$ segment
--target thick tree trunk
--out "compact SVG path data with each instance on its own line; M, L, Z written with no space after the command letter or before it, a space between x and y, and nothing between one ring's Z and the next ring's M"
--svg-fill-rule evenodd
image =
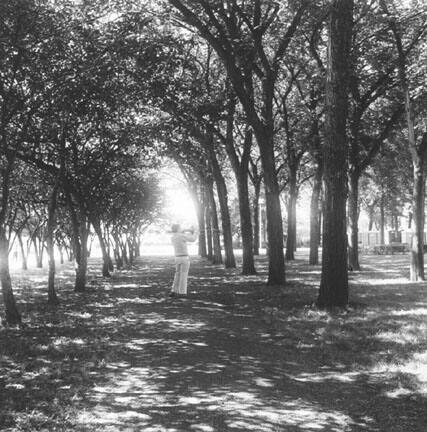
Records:
M413 223L414 227L412 236L410 258L410 280L415 281L424 280L425 276L424 271L424 253L423 249L424 245L424 229L425 213L424 209L425 195L425 184L424 161L420 160L420 164L414 164L413 173L414 179L412 207L413 205Z
M349 177L349 195L348 208L349 214L350 236L350 242L348 251L349 255L349 270L360 271L358 245L358 231L359 209L359 179L360 175L357 170L351 170Z
M285 285L285 268L283 246L283 229L282 216L280 204L280 195L276 172L272 137L268 138L264 136L257 136L257 140L260 148L262 165L263 165L265 193L267 228L269 267L267 285Z
M36 259L36 268L43 268L43 253L44 251L43 240L37 236L33 237L33 242Z
M290 173L289 190L289 197L287 209L288 217L287 233L286 248L286 254L285 256L286 260L294 260L295 256L294 252L296 249L296 207L298 191L297 188L297 175L296 170L292 169Z
M86 217L82 215L79 222L79 232L80 241L79 243L80 247L79 260L76 253L76 262L77 266L76 271L76 277L74 290L77 292L84 292L86 289L87 271L88 257L88 253L87 242L89 233L87 225Z
M247 166L245 167L241 166L236 176L238 194L240 222L241 227L242 249L243 258L242 265L242 274L247 275L251 275L256 274L254 262L254 256L253 235L248 186L248 173Z
M320 208L319 210L320 202L319 203L322 184L323 167L322 163L318 163L316 170L312 192L310 206L310 241L309 264L312 265L317 265L319 262L319 254L320 232Z
M348 97L349 59L352 34L353 12L353 0L333 0L330 7L329 24L328 56L326 90L325 138L323 148L325 196L323 231L322 270L321 281L317 305L322 308L345 307L348 303L349 292L348 287L346 213L348 156L348 145L346 133L346 124L348 112Z
M46 242L47 246L48 260L48 303L53 304L58 304L58 299L55 288L55 278L56 270L55 266L54 245L55 214L57 205L58 184L56 184L53 189L51 195L49 203L48 214Z
M5 311L5 320L8 325L17 325L21 324L21 317L18 311L13 292L9 269L9 245L5 231L2 226L0 229L0 280L1 282L3 299Z

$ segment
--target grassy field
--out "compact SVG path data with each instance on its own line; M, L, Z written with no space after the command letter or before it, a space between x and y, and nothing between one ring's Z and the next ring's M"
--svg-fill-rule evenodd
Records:
M351 273L351 305L346 312L326 313L311 307L317 296L320 273L319 267L308 266L306 252L298 252L296 261L287 264L287 285L286 289L266 288L266 259L258 260L259 275L250 277L193 258L190 281L191 296L187 299L169 299L167 295L173 274L173 260L166 257L143 257L134 269L116 273L108 280L99 277L100 262L92 261L87 293L75 294L72 288L72 266L62 266L58 279L59 307L46 305L46 274L42 269L12 275L25 325L23 329L0 328L0 431L181 431L185 432L236 431L305 431L345 432L350 431L423 432L427 431L427 284L408 282L408 256L362 256L362 271Z

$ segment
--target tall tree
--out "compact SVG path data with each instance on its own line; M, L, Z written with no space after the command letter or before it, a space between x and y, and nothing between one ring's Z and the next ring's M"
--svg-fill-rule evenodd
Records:
M346 128L348 109L348 88L350 72L350 51L353 21L353 0L332 0L330 7L330 12L328 26L328 42L326 96L325 140L323 146L324 178L325 190L322 263L321 281L317 305L322 308L327 308L336 306L341 307L347 306L348 300L347 247L346 214L348 156L348 145Z

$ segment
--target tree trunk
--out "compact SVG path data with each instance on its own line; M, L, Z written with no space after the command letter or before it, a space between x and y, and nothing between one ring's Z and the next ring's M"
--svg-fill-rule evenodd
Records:
M6 234L4 229L2 226L0 229L0 280L1 282L6 322L9 325L17 325L21 324L21 317L18 311L13 292L9 269L9 260L8 256L9 246Z
M224 264L226 268L235 268L236 264L234 255L232 239L231 224L228 203L228 196L226 184L217 159L214 148L213 131L208 131L209 141L206 146L209 155L209 159L213 175L217 189L217 192L221 216L222 231L223 235L225 257Z
M349 175L349 200L348 204L349 216L350 233L349 256L349 270L360 271L358 245L358 230L359 208L359 201L358 197L359 191L359 177L360 175L358 170L352 170Z
M79 232L80 241L79 243L80 247L79 260L76 253L76 262L77 266L76 271L76 277L74 290L77 292L84 292L86 289L87 269L88 257L88 252L87 243L89 232L87 225L87 221L85 216L81 214L79 224Z
M261 158L263 167L266 207L268 250L269 263L268 278L267 285L285 285L285 270L283 246L283 230L282 217L280 203L280 194L278 184L274 157L273 138L267 138L263 136L257 136L257 140L260 148Z
M348 285L347 252L346 214L348 154L348 145L346 133L346 124L348 112L348 96L349 62L352 33L353 13L353 0L333 0L330 7L329 24L328 54L326 90L325 125L325 137L323 149L325 196L323 231L322 270L320 287L317 305L322 308L345 307L348 303L349 292Z
M206 233L205 216L206 208L205 195L202 189L199 194L198 200L197 211L197 216L199 229L198 252L199 256L203 258L207 258L206 237Z
M212 236L213 249L212 264L220 264L223 262L221 252L219 229L218 219L216 205L213 190L213 184L211 180L207 186L207 190L209 201L210 218L211 222Z
M239 205L239 210L241 230L242 246L242 275L251 275L256 274L254 262L254 255L253 234L250 208L248 184L248 168L246 164L246 168L242 165L236 175L237 186Z
M205 204L206 202L205 211L206 230L207 250L207 257L211 262L213 258L213 242L212 231L211 212L209 196L207 190L207 186L204 191L205 195Z
M385 244L385 197L384 192L381 192L380 205L380 219L379 223L380 227L379 226L380 236L380 244L383 245Z
M285 256L286 260L294 260L295 256L294 252L296 248L296 207L298 190L297 189L297 174L295 169L291 169L290 176L289 187L290 187L289 191L288 212L287 238L286 243L286 254Z
M254 195L252 203L253 215L253 247L254 255L260 255L260 210L259 206L261 186L261 182L254 182Z
M48 210L48 216L46 236L46 240L48 256L48 303L53 304L58 304L58 299L55 288L55 278L56 270L55 266L54 245L55 214L57 205L58 184L55 184L51 194Z
M104 237L102 231L100 222L97 217L93 217L91 221L93 227L96 235L97 235L101 250L102 254L103 261L102 270L102 277L110 277L110 271L109 273L111 259L108 253L108 251Z
M412 207L413 205L413 223L414 227L412 236L410 258L410 280L415 281L424 280L424 253L423 249L424 243L424 229L425 213L424 209L425 195L425 176L423 166L425 161L421 160L419 164L414 164L413 173L414 179Z
M320 214L319 203L322 184L323 165L319 161L314 178L314 181L311 199L310 208L310 242L309 265L317 265L319 262L319 254L320 232Z
M22 233L18 233L18 235L17 235L20 248L21 252L21 258L22 262L21 269L24 270L28 270L28 267L27 256L26 252L22 238Z

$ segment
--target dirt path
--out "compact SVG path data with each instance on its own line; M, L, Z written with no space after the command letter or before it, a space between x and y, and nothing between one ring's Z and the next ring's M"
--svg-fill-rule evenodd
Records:
M40 276L39 289L27 280L22 281L20 304L27 298L23 313L27 318L27 328L1 330L2 356L0 431L34 430L57 431L241 431L343 431L425 432L427 425L426 394L416 374L390 368L426 351L426 328L419 325L426 316L411 312L415 308L427 315L427 297L421 284L405 286L406 296L399 295L403 287L384 285L370 275L373 285L359 283L368 273L355 275L354 303L358 305L347 313L327 314L308 308L316 296L318 271L298 260L288 267L289 288L283 291L263 286L263 263L258 264L262 274L257 277L242 277L236 272L210 266L200 260L193 260L190 279L191 295L188 299L169 299L167 295L173 271L171 258L144 258L135 270L115 274L110 280L92 277L88 292L80 297L73 293L65 271L61 291L62 305L56 310L47 308L40 296L44 284ZM404 346L399 338L404 334L413 335ZM395 315L393 311L407 311L407 314Z

